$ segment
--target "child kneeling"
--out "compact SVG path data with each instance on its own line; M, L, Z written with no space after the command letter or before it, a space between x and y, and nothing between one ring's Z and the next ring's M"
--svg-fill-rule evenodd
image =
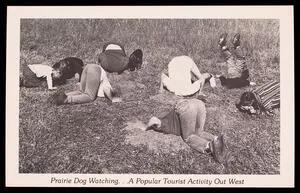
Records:
M111 85L108 79L105 71L100 65L96 64L87 64L84 69L82 73L79 90L66 93L59 91L52 96L54 103L58 105L67 104L77 104L86 103L94 101L98 97L106 97L113 102L121 102L121 98L116 97Z

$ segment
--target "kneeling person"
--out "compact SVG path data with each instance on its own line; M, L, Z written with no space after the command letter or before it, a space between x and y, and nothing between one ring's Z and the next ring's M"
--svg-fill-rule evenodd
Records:
M57 88L53 86L53 81L57 79L58 77L58 75L56 71L51 67L47 65L39 64L34 64L28 65L24 63L24 64L21 65L21 70L22 72L20 78L20 86L22 87L26 87L30 88L37 87L41 86L46 79L47 85L49 90L52 90L57 89Z
M80 58L72 57L67 57L55 63L52 67L56 72L58 75L58 77L56 81L54 81L58 84L63 84L67 81L65 80L72 78L77 74L79 75L79 83L80 81L82 72L84 67L84 63L83 62Z
M167 134L172 134L177 135L182 137L184 141L194 149L202 153L211 153L216 161L222 162L224 150L224 146L223 135L216 136L208 132L204 131L204 126L206 118L206 110L204 102L200 100L196 99L180 99L176 104L174 108L164 116L162 118L152 117L149 121L146 130L153 130Z
M205 73L201 74L198 68L193 59L188 56L179 56L175 57L169 62L168 67L168 76L162 72L159 92L162 93L164 87L165 88L176 95L181 96L188 96L193 95L198 92L202 96L202 89L206 81L209 80L213 88L215 85L215 80L213 76L209 73ZM192 82L192 74L199 80Z
M119 74L123 73L126 70L134 71L135 69L137 70L141 68L143 56L143 53L141 49L137 49L128 57L125 52L125 50L123 46L117 43L108 43L104 45L102 49L102 53L98 54L95 55L97 55L97 59L96 59L99 65L106 71L110 73L116 72Z
M94 101L97 97L106 97L113 102L119 102L122 100L114 95L117 94L114 92L108 79L105 70L102 69L102 67L96 64L87 64L84 69L82 73L81 81L80 82L80 88L79 90L67 93L62 92L58 92L56 93L52 96L54 101L57 105L68 104L75 104L86 103Z
M273 81L266 83L258 87L254 90L249 92L244 92L241 96L240 101L236 106L241 112L245 112L249 114L258 114L267 113L268 115L272 115L273 113L273 109L281 107L280 106L280 83L277 81Z
M219 47L225 59L227 66L227 76L221 75L217 75L216 77L220 79L221 83L221 85L229 89L235 88L239 88L252 85L251 86L255 85L255 83L254 82L250 82L249 77L249 71L246 64L245 54L240 45L240 35L239 33L235 34L233 38L231 40L232 45L231 46L227 46L227 33L223 33L225 34L222 34L218 42Z

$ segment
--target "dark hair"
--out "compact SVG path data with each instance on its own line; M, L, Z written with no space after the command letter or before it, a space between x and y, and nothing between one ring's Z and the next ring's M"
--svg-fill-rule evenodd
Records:
M243 106L251 106L256 110L260 110L260 108L257 100L254 93L247 91L249 92L245 92L241 95L240 100L238 104L236 104L236 106L240 111L249 113L250 114L250 112L248 112L248 111L241 108Z
M134 71L136 69L140 69L142 64L143 54L142 50L141 49L137 49L130 55L129 59L128 68L131 70L129 71Z
M220 76L219 78L222 86L226 86L225 85L226 78L224 76Z

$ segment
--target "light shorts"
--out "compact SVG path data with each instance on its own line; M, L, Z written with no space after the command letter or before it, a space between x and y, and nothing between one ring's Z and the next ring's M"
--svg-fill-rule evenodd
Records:
M107 77L107 75L104 69L102 67L101 69L101 73L100 84L97 96L100 97L105 97L104 90L106 88L107 88L111 90L112 90L112 87Z

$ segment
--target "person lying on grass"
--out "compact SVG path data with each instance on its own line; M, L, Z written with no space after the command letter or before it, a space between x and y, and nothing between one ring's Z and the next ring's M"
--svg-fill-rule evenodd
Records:
M58 88L53 86L53 81L54 81L59 78L59 74L58 71L47 65L39 64L34 64L28 65L25 63L21 63L21 70L20 81L19 83L20 87L25 87L29 88L36 87L40 87L46 80L48 88L49 90L53 90Z
M160 84L159 93L162 93L164 88L178 96L189 96L193 95L198 92L199 95L206 96L202 93L202 89L206 81L209 80L212 87L216 86L215 85L215 80L212 74L206 73L201 74L198 68L193 59L188 56L182 55L184 56L179 56L175 57L169 62L168 67L168 76L163 72L161 75L161 80ZM192 73L197 79L196 81L192 82Z
M97 63L106 71L110 73L116 72L116 73L120 74L122 73L126 70L133 71L136 69L140 69L142 65L143 53L141 49L136 49L129 57L126 55L124 47L120 44L116 43L111 43L109 42L104 45L101 53L97 53L96 56Z
M152 130L167 134L172 134L176 135L181 136L184 141L192 148L202 153L207 154L211 154L217 162L221 162L226 161L226 156L228 156L229 151L225 151L223 135L221 134L217 136L210 133L204 130L204 126L206 118L206 110L204 102L197 99L193 98L191 99L182 99L178 100L171 110L159 118L155 116L151 117L147 125L148 126L143 129L147 131Z
M270 81L258 87L254 90L253 91L245 92L242 94L239 102L236 106L241 112L245 112L249 114L261 114L265 113L269 115L273 115L273 109L281 107L280 106L280 83L277 81Z
M113 90L111 85L108 79L105 71L102 67L97 64L87 64L84 68L82 73L79 90L71 92L66 93L60 90L53 94L48 100L49 102L53 102L58 105L69 104L75 104L86 103L94 101L97 97L106 97L112 102L122 102L121 98L117 97L117 93Z
M222 75L216 75L216 77L220 79L221 83L221 85L226 87L230 89L235 88L240 88L245 86L254 85L255 85L255 83L249 81L249 70L247 69L245 57L243 52L240 46L240 35L239 33L235 34L231 41L232 45L233 46L229 47L226 45L227 41L227 33L223 33L219 39L218 44L221 51L226 60L227 68L228 68L227 77L226 77Z

